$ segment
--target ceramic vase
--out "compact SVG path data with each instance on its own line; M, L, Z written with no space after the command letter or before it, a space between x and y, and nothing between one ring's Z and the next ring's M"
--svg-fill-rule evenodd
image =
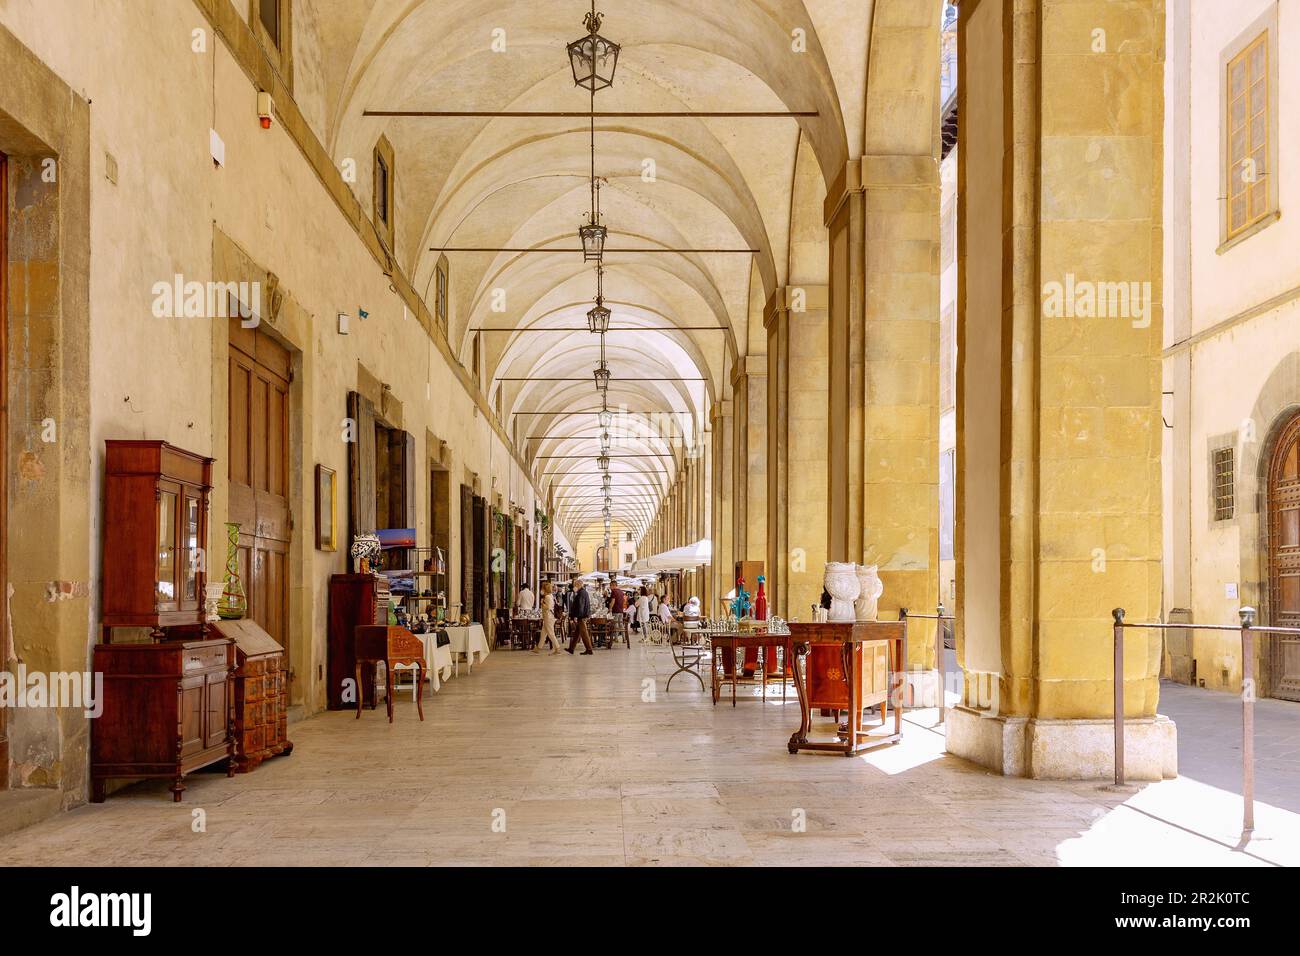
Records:
M883 584L878 575L878 569L876 565L856 565L856 573L860 586L860 591L854 605L856 620L860 622L877 620L878 612L878 600L883 592Z
M217 608L218 618L226 620L242 619L247 613L247 597L238 572L238 557L239 523L227 522L225 526L227 530L228 552L222 593Z
M825 567L824 587L833 599L828 616L829 622L851 622L855 620L854 602L857 598L861 587L855 571L855 565L851 563L828 562Z

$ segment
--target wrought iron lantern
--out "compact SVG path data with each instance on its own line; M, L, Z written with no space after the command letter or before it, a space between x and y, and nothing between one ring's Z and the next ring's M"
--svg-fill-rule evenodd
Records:
M589 34L567 45L567 49L576 86L589 90L592 94L612 86L621 46L599 35L604 16L596 12L593 3L591 11L583 19Z
M602 361L600 366L594 370L594 374L595 384L598 391L604 392L608 390L611 374L606 364Z
M604 472L608 473L609 469L610 460L608 455L602 454L597 459L599 469Z
M612 481L612 476L606 473L602 478L602 482L603 490L607 498L608 498L610 492Z
M593 261L598 262L602 261L605 243L607 236L607 228L595 222L589 222L582 225L579 230L579 236L583 251L584 261Z
M608 429L612 425L613 419L613 414L607 407L603 407L597 417L602 428Z
M611 317L611 310L603 306L603 300L598 297L596 306L587 312L589 330L593 333L603 335L608 331Z

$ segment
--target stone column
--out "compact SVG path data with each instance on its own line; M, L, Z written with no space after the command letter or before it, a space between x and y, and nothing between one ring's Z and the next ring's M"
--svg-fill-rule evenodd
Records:
M960 8L960 101L957 482L957 602L959 654L965 673L964 701L947 716L948 750L1005 773L1048 778L1106 778L1113 768L1111 607L1123 606L1133 621L1152 621L1160 613L1161 249L1164 13L1161 0L1126 3L1015 0L1013 25L1003 3L963 1ZM1160 631L1134 631L1125 640L1126 764L1132 779L1158 779L1176 772L1176 741L1173 723L1157 715Z
M735 414L735 429L733 486L734 560L766 560L767 516L767 378L766 355L751 355L738 363L732 377ZM732 568L726 570L730 576Z
M733 403L729 400L721 400L714 403L711 413L712 435L712 462L710 508L711 535L713 548L713 560L710 573L713 602L712 613L717 613L720 597L729 592L731 585L727 582L734 564L733 539L733 522L734 426Z
M768 336L768 453L769 468L767 590L770 613L809 620L809 607L820 599L827 540L827 442L828 350L827 286L807 285L780 289L767 304L765 320Z
M882 618L893 618L901 607L932 614L939 600L939 387L939 173L935 154L867 155L849 165L827 195L827 217L831 247L829 392L828 559L878 565L884 589L879 605ZM927 701L934 692L936 673L932 639L909 641L909 678Z

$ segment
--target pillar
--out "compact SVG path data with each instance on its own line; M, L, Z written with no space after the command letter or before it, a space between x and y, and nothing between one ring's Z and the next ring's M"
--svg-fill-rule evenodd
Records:
M766 306L765 321L768 338L768 532L766 588L771 613L790 619L810 620L810 606L819 602L827 550L827 431L826 420L828 369L827 286L809 285L779 289Z
M884 588L878 607L881 619L894 619L901 607L932 614L939 600L939 209L938 5L907 5L908 22L873 41L873 66L868 98L866 151L848 164L828 190L825 211L830 244L829 330L830 338L828 413L829 433L827 559L877 565ZM932 639L909 641L908 678L919 700L934 700L937 672ZM924 122L898 122L899 113L924 117Z
M711 413L712 462L710 506L713 559L710 571L712 602L709 613L713 615L719 614L721 597L729 592L732 585L728 582L734 565L733 530L734 421L733 402L727 398L714 403Z
M767 531L767 378L766 355L750 355L736 365L732 378L735 425L733 485L733 536L734 560L765 560Z
M1111 607L1123 606L1132 621L1152 621L1160 612L1161 277L1163 0L1126 3L1018 0L1012 5L962 0L959 36L960 101L957 476L957 618L959 653L965 676L962 702L946 719L949 751L1005 773L1046 778L1106 778L1113 767ZM1174 724L1157 715L1160 631L1130 631L1125 640L1126 773L1133 779L1159 779L1176 771ZM1104 52L1096 52L1096 28L1105 31Z

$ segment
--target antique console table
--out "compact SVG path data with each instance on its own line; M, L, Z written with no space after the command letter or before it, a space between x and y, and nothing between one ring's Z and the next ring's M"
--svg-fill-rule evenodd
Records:
M736 689L739 682L762 686L762 700L766 703L766 691L770 669L768 665L778 648L783 648L785 660L789 662L791 656L788 643L791 635L784 633L768 633L764 631L730 631L708 633L714 650L712 673L712 697L714 705L718 702L723 684L730 684L732 705L736 706ZM729 674L723 665L725 661L737 661L737 649L745 651L745 660L751 659L750 651L754 650L753 659L757 661L758 651L761 647L763 660L759 676L747 678L741 676L737 668L733 666ZM784 665L781 671L770 673L772 680L780 680L782 687L782 703L786 698L786 679Z
M790 656L793 663L801 708L801 725L787 743L791 755L801 750L836 752L850 757L881 745L897 743L902 739L902 710L895 699L893 732L886 735L865 735L862 726L862 709L870 703L868 697L886 700L895 683L893 676L901 678L906 656L906 632L904 622L810 623L789 623ZM809 741L814 696L823 705L847 710L847 722L839 727L836 739L832 741ZM873 652L879 650L880 642L884 642L891 660L883 690L872 663ZM815 674L809 671L808 659L813 650L823 662Z
M371 667L370 676L373 683L378 662L386 665L386 698L388 721L393 722L393 668L398 665L416 668L415 698L420 720L423 721L422 696L425 673L425 652L423 643L403 627L388 625L360 625L355 628L355 641L356 717L360 718L363 704L362 675L366 666Z

